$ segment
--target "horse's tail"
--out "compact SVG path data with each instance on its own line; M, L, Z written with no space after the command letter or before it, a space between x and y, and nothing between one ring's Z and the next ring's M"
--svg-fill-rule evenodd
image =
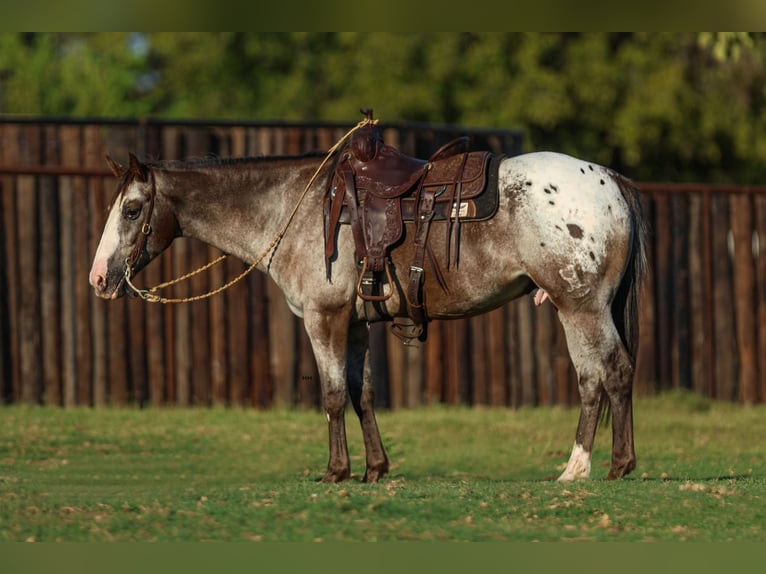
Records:
M631 217L631 243L626 267L612 305L612 315L617 329L634 366L638 347L639 325L639 292L647 271L646 244L649 228L644 216L639 196L639 190L632 181L616 173L615 179L629 208Z
M614 172L614 178L630 210L631 240L626 266L612 304L612 316L620 337L629 355L631 362L634 368L638 349L639 329L639 292L647 271L646 244L649 228L644 218L638 189L632 181ZM610 419L610 403L606 396L606 391L602 390L600 425L605 425Z

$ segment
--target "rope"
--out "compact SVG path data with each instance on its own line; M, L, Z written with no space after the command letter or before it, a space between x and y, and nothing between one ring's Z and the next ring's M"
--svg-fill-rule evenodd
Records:
M134 291L137 296L150 303L184 303L197 301L211 297L227 289L241 280L254 270L282 239L312 185L328 161L348 138L357 130L369 124L377 125L378 121L366 117L352 128L335 143L329 150L324 159L308 182L288 217L267 248L251 265L240 274L217 289L199 295L181 298L168 298L155 294L160 290L184 281L210 268L225 259L227 255L223 255L197 269L179 277L147 289L139 289L131 281L132 270L129 261L126 261L125 278L127 284Z

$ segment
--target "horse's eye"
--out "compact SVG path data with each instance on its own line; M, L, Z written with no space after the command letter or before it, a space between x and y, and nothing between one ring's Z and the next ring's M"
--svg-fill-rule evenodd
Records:
M123 208L123 216L127 219L132 220L136 220L139 216L141 212L141 204L126 204Z

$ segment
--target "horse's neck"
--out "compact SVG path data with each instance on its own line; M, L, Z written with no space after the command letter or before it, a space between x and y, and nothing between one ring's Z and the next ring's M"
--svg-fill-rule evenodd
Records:
M264 160L252 163L212 165L190 170L167 171L170 183L168 196L174 208L183 236L195 238L245 261L252 261L261 255L260 251L268 248L298 200L300 193L313 172L310 168L313 161L292 163L285 161L271 163Z

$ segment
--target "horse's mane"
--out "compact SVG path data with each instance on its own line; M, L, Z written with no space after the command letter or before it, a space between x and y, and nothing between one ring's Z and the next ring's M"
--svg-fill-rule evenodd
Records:
M167 169L196 169L209 167L232 166L284 161L292 161L304 159L319 159L326 156L326 152L317 151L294 155L274 155L231 157L225 157L211 156L181 160L148 160L145 164L148 168ZM108 206L110 210L114 203L134 176L128 168L119 180L116 190Z
M146 164L150 167L155 167L161 169L182 169L212 167L256 163L279 161L313 158L321 158L325 156L326 152L318 151L295 155L275 155L255 156L233 157L223 157L211 156L200 158L193 158L182 160L167 160L151 161Z

